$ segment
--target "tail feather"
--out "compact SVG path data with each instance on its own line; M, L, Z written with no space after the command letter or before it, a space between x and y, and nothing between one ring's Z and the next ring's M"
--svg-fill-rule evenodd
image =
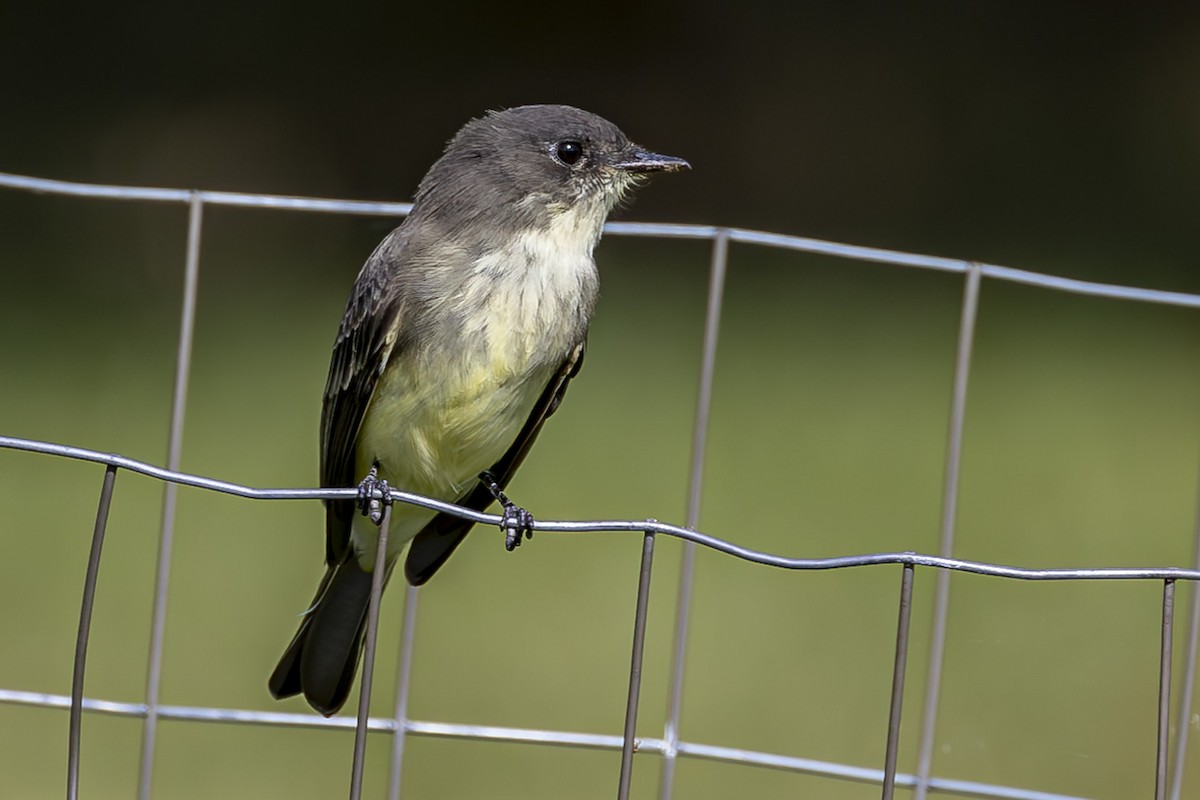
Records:
M269 691L277 700L302 693L311 707L327 717L337 713L345 703L353 684L362 647L372 579L372 574L361 569L352 555L340 564L329 567L320 585L312 608L306 613L294 638L285 651L268 682Z

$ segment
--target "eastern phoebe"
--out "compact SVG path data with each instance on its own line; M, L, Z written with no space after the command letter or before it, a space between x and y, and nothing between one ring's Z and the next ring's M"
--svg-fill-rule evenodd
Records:
M509 522L509 550L533 521L502 492L581 366L588 326L597 296L598 276L592 253L610 209L648 173L688 167L683 159L653 154L630 142L616 126L597 116L569 106L535 105L494 112L464 125L420 183L410 216L378 245L357 277L336 337L321 413L321 487L360 486L359 500L326 501L326 573L298 631L268 682L275 699L302 693L313 708L327 717L341 709L352 686L362 645L377 540L378 504L369 501L373 489L393 487L480 510L499 499ZM474 523L411 505L399 505L390 517L385 579L410 540L404 575L413 586L427 582L463 539Z

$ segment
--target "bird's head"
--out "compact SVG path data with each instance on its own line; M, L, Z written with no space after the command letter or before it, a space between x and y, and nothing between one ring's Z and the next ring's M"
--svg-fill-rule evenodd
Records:
M608 213L627 191L654 172L677 171L690 166L683 159L652 153L629 141L619 128L599 116L565 105L528 105L491 113L467 123L448 144L443 155L424 178L416 197L414 214L435 215L445 221L469 222L500 213L511 214L514 224L543 225L564 214L578 214L594 222L597 233Z

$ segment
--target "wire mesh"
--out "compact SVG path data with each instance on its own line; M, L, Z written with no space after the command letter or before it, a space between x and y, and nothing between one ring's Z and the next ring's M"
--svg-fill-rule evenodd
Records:
M0 173L0 187L32 192L187 205L189 214L182 306L166 467L72 446L0 436L0 447L97 463L105 468L85 582L70 696L0 688L0 703L71 709L67 775L68 797L77 797L82 712L141 718L143 722L138 791L141 798L151 797L158 721L165 719L317 729L357 729L349 796L361 796L367 731L392 733L388 797L400 798L405 742L408 736L441 737L622 751L617 797L629 797L634 753L661 755L659 797L668 800L674 795L674 768L679 757L759 766L879 786L886 800L902 787L920 799L931 793L1020 800L1068 800L1067 796L1019 787L941 778L931 774L952 571L1028 581L1161 581L1163 585L1154 797L1178 799L1181 795L1200 628L1200 592L1192 592L1174 747L1170 752L1172 657L1176 581L1200 581L1200 546L1192 568L1088 568L1032 569L954 558L954 532L969 372L982 277L1071 293L1200 309L1200 295L1088 282L999 266L716 226L608 223L607 234L710 240L712 252L699 385L693 422L685 524L678 526L651 520L537 521L537 531L639 533L643 536L623 736L413 720L408 714L418 590L407 590L393 717L369 717L381 580L373 586L358 719L220 708L167 705L159 701L176 493L180 485L258 500L310 500L354 497L356 489L261 489L179 471L195 322L203 213L205 205L266 208L336 214L403 216L410 205L249 194L81 184ZM963 274L964 285L944 469L940 546L937 556L901 551L805 560L761 552L698 531L714 371L730 242ZM679 733L697 545L756 564L791 570L827 570L891 564L902 568L885 753L881 769L685 741ZM164 489L145 702L125 703L84 697L83 686L91 613L109 507L120 469L162 480ZM655 536L677 537L685 542L677 595L666 713L662 738L635 738ZM897 773L897 757L916 567L936 571L932 632L916 774ZM498 525L501 518L393 489L391 499L457 515L480 523ZM385 548L389 513L385 513L378 547Z

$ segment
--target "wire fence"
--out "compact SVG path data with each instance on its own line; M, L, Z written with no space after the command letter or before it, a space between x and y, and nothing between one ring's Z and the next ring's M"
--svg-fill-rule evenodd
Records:
M931 774L949 605L949 574L954 571L1029 581L1159 581L1162 586L1154 800L1181 798L1200 631L1200 591L1193 591L1188 617L1181 689L1175 705L1176 735L1169 742L1176 581L1200 581L1200 560L1191 568L1033 569L954 559L956 515L969 371L982 278L988 278L1079 294L1200 309L1199 295L1081 281L999 266L745 230L710 226L613 222L604 229L611 235L709 240L712 250L698 392L694 414L685 522L681 527L652 520L536 521L537 531L639 533L643 537L623 736L413 720L408 713L418 591L407 588L394 715L384 718L368 716L381 586L376 580L369 611L360 702L357 719L207 707L165 705L160 700L164 629L178 486L185 486L259 500L354 498L356 489L261 489L179 472L196 306L204 207L236 206L351 215L404 216L411 205L219 192L81 184L0 173L0 187L29 192L185 205L189 211L185 274L166 467L66 445L0 436L0 447L91 462L105 466L86 574L70 696L0 689L0 703L70 709L67 797L78 797L81 723L83 711L143 719L138 797L151 797L158 722L169 719L269 726L356 730L350 797L361 796L367 731L387 732L392 738L387 797L399 799L406 738L416 736L482 740L622 751L617 798L629 797L634 753L660 756L659 800L673 798L676 763L683 758L752 765L874 785L887 800L901 787L920 800L931 794L1014 800L1073 800L1067 796L1026 788L943 778ZM945 460L939 554L896 552L817 559L791 558L753 550L696 531L699 520L715 362L730 242L962 274L964 282ZM887 734L881 769L693 742L681 738L680 726L697 545L757 564L792 570L826 570L890 564L899 568L900 586ZM150 659L144 703L121 703L82 695L93 600L110 504L120 470L162 480L164 488L150 640ZM677 596L666 714L661 738L635 738L652 565L658 536L685 540ZM936 587L915 774L897 773L897 756L909 647L914 574L918 567L936 571ZM393 500L448 512L480 523L498 525L501 518L395 490ZM386 512L378 546L385 548L388 516ZM1200 525L1195 549L1200 559Z

